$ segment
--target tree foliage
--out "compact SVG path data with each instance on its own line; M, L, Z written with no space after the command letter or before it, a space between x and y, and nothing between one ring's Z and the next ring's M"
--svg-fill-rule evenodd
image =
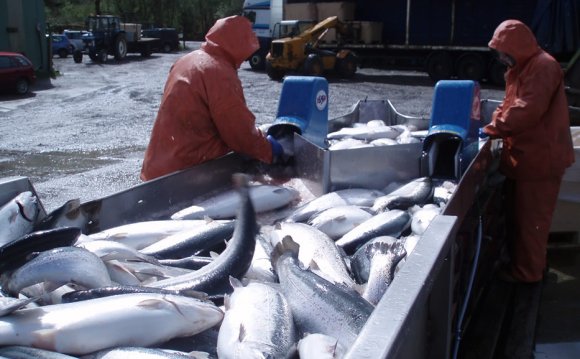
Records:
M241 13L243 0L45 0L45 7L48 21L53 29L59 31L65 28L75 28L79 29L84 27L84 19L90 14L110 14L119 16L126 22L134 22L143 24L143 28L154 27L173 27L183 32L187 39L201 39L217 19L223 17Z

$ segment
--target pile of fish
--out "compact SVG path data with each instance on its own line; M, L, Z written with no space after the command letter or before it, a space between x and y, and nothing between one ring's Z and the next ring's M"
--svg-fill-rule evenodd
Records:
M0 305L0 357L32 356L58 358L80 357L85 358L192 358L339 358L348 350L432 219L441 212L444 201L436 201L437 187L430 178L416 178L391 190L356 188L337 190L298 205L299 193L291 187L252 183L247 175L237 174L234 178L234 189L181 210L166 220L133 223L88 234L75 227L57 225L47 230L39 217L38 200L31 192L23 192L0 209L0 282L2 294ZM259 215L283 209L288 215L272 223L258 224Z
M402 124L396 125L386 125L383 120L372 120L366 123L355 123L350 127L344 127L327 135L328 150L339 150L366 147L387 146L401 144L420 143L422 138L426 136L426 131L419 131L412 125L406 125Z

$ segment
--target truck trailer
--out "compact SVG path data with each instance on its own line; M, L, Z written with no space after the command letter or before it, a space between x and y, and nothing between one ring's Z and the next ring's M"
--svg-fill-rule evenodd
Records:
M352 27L351 36L345 37L330 32L320 43L320 48L336 51L346 49L357 53L360 67L380 67L391 66L425 70L434 81L453 78L486 81L495 84L503 84L505 67L493 57L487 46L494 30L501 21L508 19L518 19L525 23L534 31L540 45L560 61L566 63L580 46L580 4L579 0L561 1L523 1L519 0L478 2L463 0L447 0L443 1L417 0L378 1L308 2L297 0L289 0L284 4L283 19L320 21L330 16L338 16L339 20L350 23ZM263 8L260 19L267 19L267 10Z

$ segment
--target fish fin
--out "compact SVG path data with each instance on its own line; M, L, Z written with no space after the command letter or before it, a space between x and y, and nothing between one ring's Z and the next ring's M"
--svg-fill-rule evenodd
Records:
M191 351L187 353L187 356L192 358L199 359L209 359L210 357L209 353L205 352L197 351Z
M337 216L337 217L333 219L333 221L339 223L343 222L347 220L347 217L344 215L341 215Z
M209 253L211 258L214 259L218 258L219 256L219 254L213 251L209 251L211 252Z
M187 297L198 299L202 301L209 301L209 296L207 293L200 291L189 289L184 289L176 291L180 294Z
M238 340L239 342L243 342L246 336L246 332L245 328L243 324L240 324L239 335Z
M309 264L308 267L309 270L314 271L320 271L320 268L316 261L313 259L312 259Z
M152 299L146 299L138 303L137 306L143 308L157 310L162 308L166 306L167 305L167 301L158 299L150 298Z
M206 215L204 215L204 216L203 220L204 219L206 224L208 224L214 221L215 220L210 217Z
M244 287L244 286L241 281L236 278L232 276L230 276L229 279L230 285L231 285L233 289Z
M224 305L225 311L227 311L231 308L230 295L226 294L224 296Z

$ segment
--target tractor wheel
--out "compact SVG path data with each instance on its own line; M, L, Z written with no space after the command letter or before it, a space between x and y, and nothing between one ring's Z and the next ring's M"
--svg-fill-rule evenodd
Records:
M143 49L141 50L140 55L143 57L148 57L150 56L152 52L150 47L148 46L150 45L145 45Z
M60 58L66 58L68 56L68 52L67 49L62 48L58 50L58 54Z
M322 61L320 57L318 55L314 54L309 54L304 63L303 67L303 71L305 75L314 76L322 76L324 70Z
M286 73L282 70L272 67L271 63L267 61L265 65L267 75L273 80L276 81L281 81L283 78L285 74Z
M105 63L107 62L108 54L106 49L100 49L98 53L98 61L101 63Z
M115 41L114 54L115 60L119 61L124 59L126 57L127 53L127 43L125 38L124 35L120 34L116 37Z
M505 86L505 79L504 75L506 71L506 66L496 59L493 59L489 67L488 72L488 80L493 84L499 86Z
M474 53L465 53L458 58L456 65L456 73L458 78L462 80L468 80L481 81L485 74L485 64L484 60L480 54Z
M434 51L427 57L426 64L426 70L431 79L436 82L440 80L450 79L453 73L453 58L448 52L444 51Z
M97 62L98 58L97 54L95 50L89 50L89 57L93 62Z
M75 50L73 53L73 59L75 63L82 63L82 59L83 55L81 50Z
M263 51L257 51L249 58L249 63L252 69L255 70L260 71L265 69L266 55Z
M344 78L352 78L357 70L357 59L354 54L349 52L347 55L341 58L337 58L336 65L336 70L339 75Z
M16 83L16 93L19 95L24 95L28 93L29 91L29 85L28 80L24 79L26 78L20 78Z

